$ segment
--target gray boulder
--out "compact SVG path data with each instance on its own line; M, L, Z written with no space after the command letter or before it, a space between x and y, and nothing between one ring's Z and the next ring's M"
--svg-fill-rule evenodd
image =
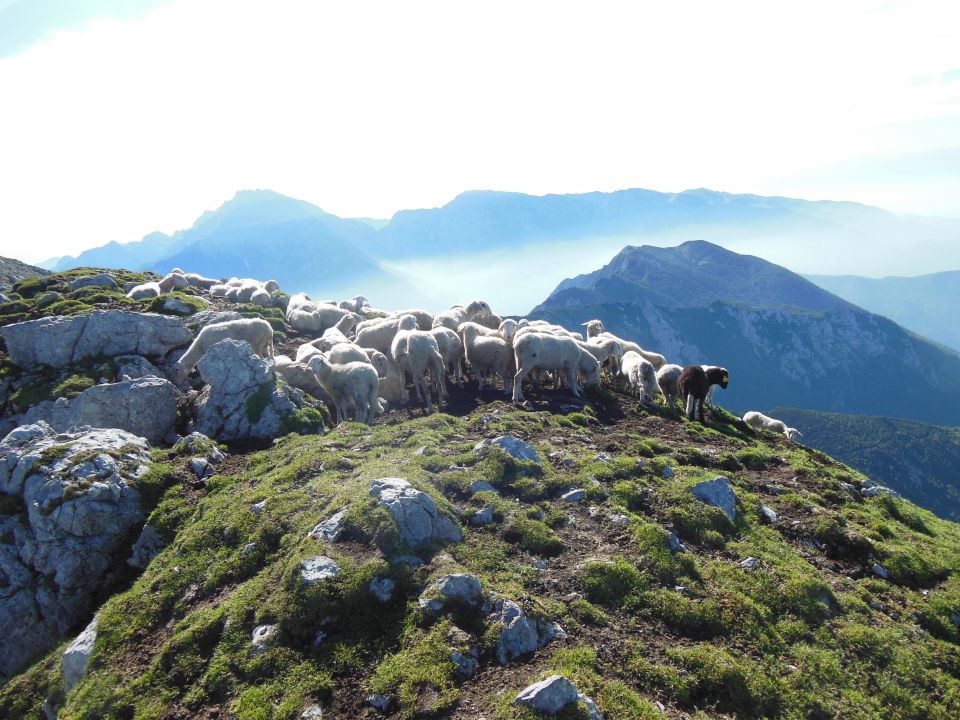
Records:
M195 312L195 308L180 298L172 296L163 301L162 306L163 312L183 317L191 315ZM197 300L206 304L207 301L198 297Z
M85 672L96 641L98 620L95 616L88 625L70 644L62 656L61 665L64 681L64 691L68 694L82 678Z
M386 603L390 601L396 586L396 582L390 578L382 577L376 577L371 580L368 587L369 591L381 602Z
M403 478L380 478L372 481L370 495L378 499L380 505L389 511L397 524L401 539L412 548L435 542L460 542L463 534L452 520L439 512L433 499L427 494L415 488Z
M159 444L174 430L179 392L172 383L159 377L146 377L139 379L97 385L86 390L73 399L61 398L51 403L42 403L32 408L24 415L23 422L30 424L43 419L55 430L61 432L82 427L117 428L146 438L152 444Z
M189 345L194 337L179 319L163 315L113 310L106 310L83 315L67 317L56 316L12 324L0 328L0 335L6 344L10 361L21 367L44 365L60 369L72 364L99 358L134 354L157 359L165 358L173 349Z
M143 528L137 540L132 547L130 556L127 560L127 564L136 568L145 568L163 548L165 544L159 532L152 526L147 523Z
M428 614L437 615L443 611L448 603L452 602L460 606L473 607L479 607L483 601L481 583L474 575L460 573L443 576L426 588L419 598L418 603L421 609Z
M256 654L262 653L272 647L278 631L278 625L274 624L268 624L256 627L251 634L251 649Z
M127 378L134 380L152 376L166 379L166 375L147 359L138 355L125 355L114 358L114 362L117 367L117 379L120 380Z
M761 515L765 522L772 525L778 522L779 518L776 512L771 508L765 504L761 503L759 508Z
M209 387L204 390L196 404L196 430L217 440L258 439L269 439L282 435L284 419L296 411L297 406L291 396L293 391L278 387L275 374L263 359L254 353L249 343L226 338L212 346L197 364L202 379Z
M568 706L581 702L586 706L590 720L602 720L602 715L593 701L578 691L575 685L566 678L559 675L553 675L524 689L514 698L514 704L524 706L551 716L555 716Z
M535 619L525 614L520 606L512 600L498 599L490 615L490 621L500 626L496 651L498 662L503 665L536 651L555 639L565 637L566 634L558 624Z
M5 649L0 654L0 679L8 677L58 641L89 614L93 598L114 580L118 566L122 567L130 531L143 522L143 510L136 482L150 467L149 447L143 438L117 429L93 429L57 435L45 422L16 428L0 442L0 492L19 498L23 511L0 519L0 583L0 634Z
M343 508L326 520L319 523L309 532L308 536L319 541L336 542L340 537L343 531L347 508Z
M538 464L543 464L540 455L532 445L512 435L504 435L492 439L488 438L478 443L474 448L475 451L481 452L486 448L493 446L498 447L513 457L518 460L534 462Z
M732 523L736 518L736 496L728 479L722 476L718 476L712 480L699 482L690 488L690 492L698 499L708 505L718 508L723 511Z
M303 583L307 585L312 585L325 580L336 578L340 574L340 569L337 563L331 558L322 555L305 559L300 562L300 578Z
M87 287L103 287L112 290L119 290L119 286L112 275L101 273L95 275L77 278L70 283L70 289L75 290Z
M36 303L37 309L42 309L52 305L62 300L64 296L60 293L55 291L46 291L37 298Z

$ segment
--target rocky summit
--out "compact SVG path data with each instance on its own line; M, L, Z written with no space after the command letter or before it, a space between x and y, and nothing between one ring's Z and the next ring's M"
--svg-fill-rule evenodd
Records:
M607 385L574 397L561 390L530 390L523 405L505 403L501 391L448 383L449 401L434 415L415 407L387 408L372 425L332 422L324 398L292 387L247 341L213 343L186 383L172 384L174 364L201 328L228 313L269 320L278 354L294 356L302 338L278 309L203 298L189 288L137 301L124 292L158 277L99 269L35 277L18 282L0 308L0 376L4 429L0 450L0 718L232 718L254 720L415 718L628 720L734 718L955 718L960 716L960 526L931 514L830 457L771 432L756 431L717 405L708 405L705 423L690 421L671 403L644 403ZM39 323L72 342L39 366ZM97 327L107 313L142 332L107 338ZM191 312L184 316L163 309L173 295ZM117 285L72 283L107 274Z

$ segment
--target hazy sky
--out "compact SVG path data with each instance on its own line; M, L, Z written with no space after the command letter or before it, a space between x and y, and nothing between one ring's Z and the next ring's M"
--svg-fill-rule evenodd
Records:
M0 0L0 254L36 261L115 240L132 241L155 229L167 232L190 225L203 210L215 208L241 188L271 188L344 216L387 217L400 208L439 206L467 188L502 189L540 194L643 187L671 192L691 188L863 201L899 212L960 216L960 1L636 2L450 2L347 2L208 0Z

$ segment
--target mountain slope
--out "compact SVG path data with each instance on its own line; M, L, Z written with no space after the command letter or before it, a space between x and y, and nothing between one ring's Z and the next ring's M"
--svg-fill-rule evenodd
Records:
M50 271L24 263L18 260L10 258L0 257L0 290L6 289L10 287L21 280L32 277L49 274Z
M806 276L815 284L867 310L883 315L916 332L960 351L960 315L956 312L960 304L960 271L947 271L939 273L914 277L886 277L877 279L846 275L842 276L812 275Z
M931 510L941 516L954 521L960 520L960 428L941 427L905 420L884 417L838 414L778 407L768 413L803 432L802 442L839 459L875 480L896 490L912 501Z
M664 353L671 362L720 364L731 369L731 388L716 395L717 401L739 412L779 405L829 411L902 417L949 426L960 421L960 355L904 330L893 322L850 305L791 272L760 259L741 256L708 243L692 241L676 248L628 247L607 266L594 273L562 283L548 299L529 313L531 317L548 319L572 329L595 317L603 320L609 331Z

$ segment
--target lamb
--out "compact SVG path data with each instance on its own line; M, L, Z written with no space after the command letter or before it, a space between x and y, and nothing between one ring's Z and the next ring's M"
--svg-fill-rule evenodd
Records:
M237 295L237 302L242 303L250 303L254 294L258 291L265 291L261 282L257 280L247 279L243 283L239 289Z
M482 391L488 376L496 389L496 376L501 376L505 394L510 394L510 380L513 353L511 345L496 330L491 330L473 322L464 322L459 327L464 349L465 360L472 368L478 379L478 389Z
M350 362L342 365L332 364L321 353L310 358L308 365L325 391L329 394L336 410L339 422L344 422L348 416L347 412L350 405L355 406L355 420L369 424L373 422L379 407L378 397L379 387L379 379L373 366L364 362Z
M790 440L794 441L802 436L802 433L796 429L788 427L782 420L775 419L757 411L748 411L743 416L744 422L757 429L771 430L778 433L781 433Z
M192 370L211 346L227 338L247 341L255 353L266 359L272 359L274 355L273 338L273 329L267 321L259 318L242 318L242 319L213 323L202 328L192 343L174 366L172 371L175 384L182 384Z
M406 315L399 318L398 329L391 345L391 356L397 364L402 372L410 374L419 399L426 406L428 414L433 411L430 388L426 381L426 372L430 372L432 376L432 383L438 394L438 404L442 404L446 395L445 384L444 362L436 340L432 334L416 329L416 318L412 315Z
M432 325L434 327L443 326L456 331L461 323L474 320L478 315L485 314L492 314L492 311L487 303L481 300L474 300L465 307L459 306L454 306L447 310L435 316Z
M329 396L323 389L313 372L305 362L296 362L284 355L279 355L274 357L274 371L291 386L305 391L331 404Z
M573 338L556 336L547 333L529 332L520 335L519 331L513 346L517 371L513 383L513 402L523 402L522 382L526 375L536 368L542 368L563 372L567 385L574 396L580 396L577 374L580 367L582 351Z
M725 368L712 366L707 371L700 365L689 365L684 368L678 380L678 388L681 395L685 400L686 413L691 420L699 419L700 422L704 422L704 406L709 388L713 385L718 385L725 390L728 386L729 380L729 373ZM699 406L699 413L696 411Z
M650 351L644 349L635 342L624 340L606 331L601 320L595 319L582 324L587 328L588 340L600 337L607 337L615 339L621 342L625 351L630 350L636 352L653 364L654 368L658 370L666 364L666 358L661 354Z
M147 299L160 296L163 291L157 282L147 282L134 287L125 295L129 298L136 300Z
M661 392L657 379L657 372L650 362L634 351L628 351L622 357L619 372L626 380L629 389L635 397L639 397L642 402L653 402Z
M347 336L360 320L360 316L352 313L342 317L334 326L325 330L321 338L314 340L310 343L324 352L328 351L338 344L347 343L351 342Z
M190 286L209 291L214 285L220 284L220 281L215 279L205 277L195 273L183 273L184 278L185 278Z
M500 324L497 330L498 334L506 341L511 344L512 343L518 328L518 322L509 318L503 320Z
M327 352L327 359L334 364L344 364L348 362L370 362L368 355L362 348L352 343L342 343L336 345Z
M473 321L479 324L492 329L498 329L503 319L499 316L491 313L483 312L476 315L473 319Z
M622 343L617 339L610 337L604 337L600 338L593 338L587 342L578 342L578 345L596 358L601 367L607 366L614 372L619 371L620 361L624 354L624 349Z
M657 383L666 400L668 405L672 403L674 399L680 396L678 385L678 381L683 369L681 366L674 364L666 364L657 371Z
M446 327L436 327L429 331L436 341L440 354L444 361L444 366L453 376L456 383L462 386L463 380L462 374L464 357L465 357L463 342L458 334Z
M386 318L378 321L374 324L365 326L362 322L353 341L362 347L378 350L388 355L390 354L392 342L397 334L400 318Z

